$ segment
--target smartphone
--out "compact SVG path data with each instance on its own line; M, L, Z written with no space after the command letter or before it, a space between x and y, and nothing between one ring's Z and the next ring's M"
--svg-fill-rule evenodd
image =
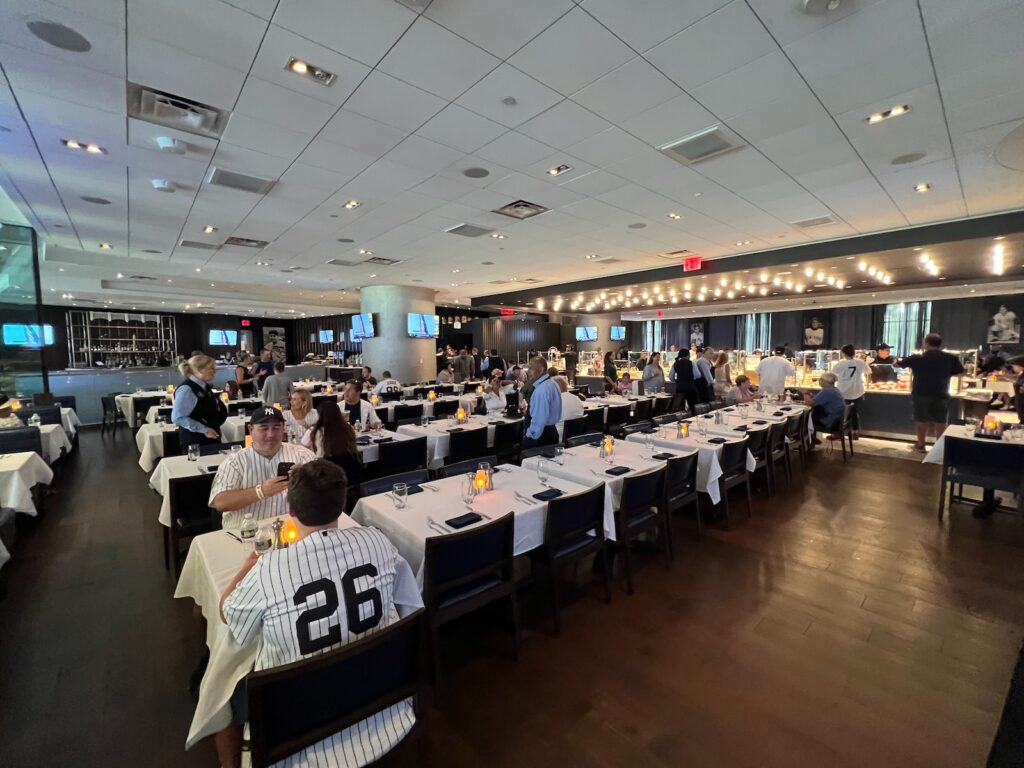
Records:
M277 477L288 477L291 469L295 464L292 462L280 462L277 467Z

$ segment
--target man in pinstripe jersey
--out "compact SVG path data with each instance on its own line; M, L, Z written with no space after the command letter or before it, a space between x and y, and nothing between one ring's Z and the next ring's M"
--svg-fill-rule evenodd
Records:
M269 406L256 409L251 415L252 445L230 456L220 465L211 488L209 505L223 514L222 522L223 528L236 528L240 526L245 513L251 512L256 521L284 515L288 510L284 492L288 487L288 477L278 477L277 470L280 463L304 464L316 458L314 452L296 443L284 443L285 420L280 410Z
M254 669L267 669L328 652L351 641L378 632L423 605L411 568L379 529L359 527L338 528L338 520L345 508L346 480L344 472L330 461L318 459L292 471L287 497L299 531L299 540L284 550L273 550L260 557L252 554L228 586L221 599L221 615L238 644L259 643ZM416 719L409 699L371 716L281 761L277 766L343 766L353 768L373 762L394 747L411 729ZM235 724L217 735L217 748L223 766L240 764L241 725L247 717L244 686L240 686L231 702Z

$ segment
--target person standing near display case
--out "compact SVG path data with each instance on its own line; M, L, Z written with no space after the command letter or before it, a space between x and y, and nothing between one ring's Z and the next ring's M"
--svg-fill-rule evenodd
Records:
M954 376L963 376L964 370L958 356L942 351L943 341L938 333L930 333L924 337L924 351L900 360L897 365L914 371L911 393L916 436L915 450L926 452L926 441L929 431L933 431L936 440L944 433L947 424L950 380Z
M837 386L846 403L852 406L850 417L850 422L853 439L859 439L860 424L859 411L865 392L865 385L866 377L870 375L870 370L865 362L855 357L855 348L850 343L841 348L842 359L834 364L832 371L837 377Z

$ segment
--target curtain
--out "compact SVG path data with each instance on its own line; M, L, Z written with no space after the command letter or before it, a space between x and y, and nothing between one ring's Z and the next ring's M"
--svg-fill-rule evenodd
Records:
M930 330L932 302L908 302L885 305L882 333L882 337L893 349L895 356L900 357L908 355L921 346L923 338Z
M770 349L771 339L771 326L772 316L769 312L739 316L737 321L738 339L740 348L750 351L757 349L766 350Z

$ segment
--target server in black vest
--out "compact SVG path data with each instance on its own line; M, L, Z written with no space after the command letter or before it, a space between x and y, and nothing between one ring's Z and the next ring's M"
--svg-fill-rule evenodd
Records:
M220 429L227 417L226 407L212 391L210 384L214 379L216 372L216 361L206 354L197 354L182 363L179 368L185 379L175 392L172 420L177 427L180 445L184 453L192 443L201 445L220 442Z
M675 383L675 392L685 398L687 405L691 410L698 403L703 401L699 394L695 364L690 358L688 350L684 349L679 352L670 372L670 380Z

